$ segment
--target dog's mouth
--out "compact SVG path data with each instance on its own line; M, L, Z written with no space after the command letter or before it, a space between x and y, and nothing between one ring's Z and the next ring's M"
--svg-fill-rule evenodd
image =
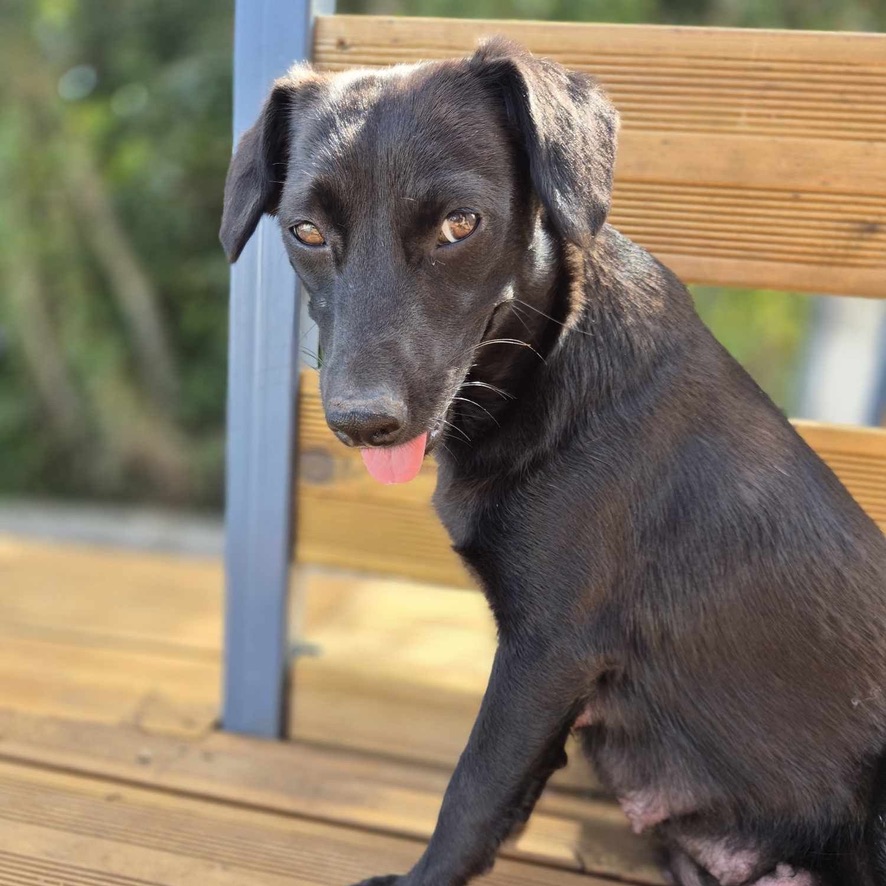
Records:
M369 474L377 481L387 485L411 482L418 474L424 458L434 449L442 434L445 423L445 416L451 404L451 399L444 410L431 425L430 429L403 444L366 448L361 449L362 460Z
M405 443L391 446L367 448L361 450L363 461L370 475L376 480L384 484L395 484L409 482L415 478L419 472L425 455L429 436L427 431Z
M429 429L405 443L361 449L362 460L369 474L377 481L387 485L411 482L418 474L425 456L431 453L439 441L448 422L446 418L459 391L470 370L468 370L460 380L454 391L446 398L444 406L430 424Z

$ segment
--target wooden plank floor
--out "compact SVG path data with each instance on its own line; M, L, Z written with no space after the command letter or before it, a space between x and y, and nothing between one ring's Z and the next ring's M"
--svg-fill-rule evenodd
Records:
M264 742L221 733L216 727L220 685L221 573L213 561L82 548L0 538L0 883L33 884L317 884L346 886L369 874L406 869L432 830L440 797L476 711L493 652L494 634L484 601L475 593L316 572L298 574L299 604L292 613L305 653L298 660L291 742ZM583 764L570 766L546 792L528 829L504 853L488 883L547 884L662 883L649 846L630 833L618 808L599 793Z

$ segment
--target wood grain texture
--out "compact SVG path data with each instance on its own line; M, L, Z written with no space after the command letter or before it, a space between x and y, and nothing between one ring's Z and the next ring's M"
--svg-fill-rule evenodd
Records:
M269 875L305 873L302 849L284 833L275 840L251 827L252 822L270 821L269 813L425 842L432 829L447 777L446 772L385 759L299 744L272 743L217 733L187 740L146 734L136 728L38 718L0 710L0 796L0 818L25 824L54 823L89 837L104 837L150 849L162 848ZM533 862L561 872L539 882L561 882L555 877L579 870L634 883L659 884L661 880L647 842L632 835L618 807L606 800L548 793L526 831L504 850L504 858ZM108 803L108 787L101 788L101 802L48 796L65 779L62 770L116 782ZM146 788L164 791L152 801L168 810L144 826L126 801L127 791L144 797ZM24 766L53 769L53 775L34 774L31 779L41 787L23 785L15 770ZM186 808L214 801L211 828ZM277 819L286 828L293 827L287 819Z
M612 223L645 246L688 282L886 297L886 35L698 28L336 16L319 19L315 33L314 63L324 71L467 55L482 36L502 32L541 54L598 76L623 116Z
M247 808L242 803L183 796L179 793L122 784L100 777L69 774L0 762L0 882L33 886L55 883L82 886L187 886L197 883L212 886L284 886L346 886L371 873L407 870L420 853L423 843L369 830L313 821L300 816ZM604 881L557 868L502 859L488 884L604 886Z
M220 678L221 568L215 561L52 544L6 537L0 538L0 700L7 706L37 714L85 717L110 723L137 722L145 728L181 734L198 734L212 727L217 720Z
M0 537L0 704L25 712L135 726L149 734L199 737L216 726L219 706L222 574L219 563L209 560L52 544ZM480 595L402 580L338 573L303 566L295 571L291 633L311 652L296 660L291 736L301 739L386 755L447 771L454 766L472 725L486 683L495 645L495 633L488 607ZM556 774L556 784L574 789L593 783L579 755L576 764Z
M428 458L417 481L394 488L378 484L369 477L357 452L341 445L324 424L315 372L306 369L302 376L300 399L300 468L298 489L299 519L297 534L297 554L298 560L398 575L458 587L474 586L453 552L430 502L435 482L435 464ZM886 431L798 422L798 430L833 470L866 511L886 530Z
M886 430L829 425L815 422L796 421L794 425L810 446L817 451L833 470L856 499L886 533Z
M217 733L212 729L218 707L221 582L219 563L156 554L116 552L0 538L0 703L0 759L80 773L223 802L423 841L430 835L444 787L472 723L487 676L495 643L494 630L484 600L473 592L442 593L430 586L297 569L300 594L293 629L313 654L298 660L292 728L297 743L267 743ZM578 794L575 789L594 785L578 754L577 764L558 774L531 825L507 854L564 872L585 869L646 883L659 883L644 842L631 836L619 809L593 792ZM155 855L163 842L184 849L200 840L171 814L178 844L154 822L115 834L103 820L78 836L102 858L121 858L121 869L159 883L191 881L212 883L198 862L174 859L161 877ZM0 770L0 830L28 840L37 818L4 818L4 810L25 808L20 800L5 806ZM89 884L113 873L83 856L67 874ZM68 815L66 828L85 827L98 811L85 812ZM239 882L272 883L279 872L266 867L254 877L240 876ZM67 844L52 828L34 844L43 849ZM304 875L308 861L297 853L283 865L294 864L293 876ZM41 800L41 809L61 809L68 799ZM211 864L252 865L218 856ZM125 814L115 807L109 815L123 827ZM226 833L222 841L233 853L236 841ZM37 861L29 860L23 870L38 870ZM116 846L138 836L138 846ZM98 844L102 832L115 844ZM73 862L62 853L62 871Z
M484 597L470 590L448 589L424 583L303 570L299 592L302 602L297 634L310 653L297 659L290 735L300 741L345 747L451 771L465 745L487 683L496 644L495 626ZM594 788L597 784L576 744L569 746L570 765L554 774L552 786L573 791Z

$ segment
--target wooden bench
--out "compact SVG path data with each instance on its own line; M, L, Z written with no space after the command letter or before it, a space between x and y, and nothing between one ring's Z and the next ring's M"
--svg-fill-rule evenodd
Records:
M611 222L674 269L686 282L886 298L886 91L886 37L878 35L518 22L501 22L334 16L316 20L312 59L323 71L467 55L483 35L503 32L538 53L598 76L623 114ZM314 373L302 374L298 421L297 557L301 561L411 577L447 585L471 586L428 502L435 483L435 467L429 460L417 481L402 487L382 487L368 478L358 454L339 445L325 426ZM798 422L798 428L879 524L886 529L886 431Z

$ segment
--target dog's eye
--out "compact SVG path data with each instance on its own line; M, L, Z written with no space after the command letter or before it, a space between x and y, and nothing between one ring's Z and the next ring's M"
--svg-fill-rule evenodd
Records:
M317 226L310 222L306 221L301 221L291 227L290 231L297 240L306 245L315 247L325 245L325 239Z
M480 218L478 214L470 210L458 210L447 216L440 229L437 240L438 245L445 245L463 240L476 230Z

